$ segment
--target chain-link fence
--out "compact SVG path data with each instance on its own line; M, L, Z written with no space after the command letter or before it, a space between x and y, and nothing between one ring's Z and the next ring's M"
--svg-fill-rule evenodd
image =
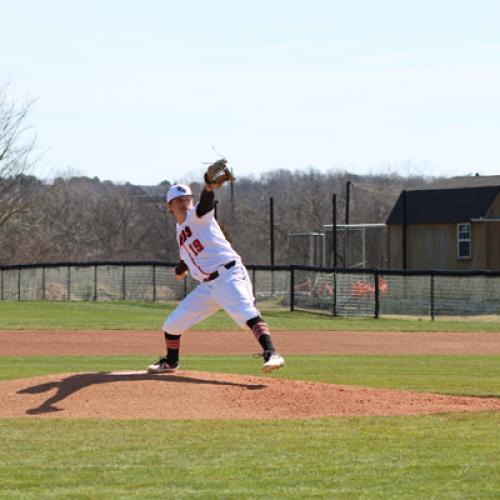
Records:
M401 271L369 269L332 269L304 266L250 266L248 268L257 304L263 308L282 308L315 312L337 316L351 316L378 317L382 315L431 316L500 315L500 272L479 271L475 272ZM183 299L199 283L190 278L176 282L173 269L176 264L155 262L131 263L101 263L56 264L0 267L0 300L125 301L177 302Z
M292 300L293 308L326 313L336 316L369 316L378 317L382 315L427 316L433 317L439 316L500 315L500 273L483 271L458 273L433 271L411 271L340 269L329 272L319 269L296 268L293 272L294 277L293 296Z

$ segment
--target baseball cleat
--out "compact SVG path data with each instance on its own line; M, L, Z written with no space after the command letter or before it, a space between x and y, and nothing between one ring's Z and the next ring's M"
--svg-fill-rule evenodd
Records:
M162 357L155 363L148 366L147 371L148 373L153 374L168 373L172 373L176 371L179 367L179 363L173 364L169 364L166 357Z
M264 360L263 371L266 372L271 372L280 368L284 366L285 362L283 358L279 353L275 351L268 350L263 353Z

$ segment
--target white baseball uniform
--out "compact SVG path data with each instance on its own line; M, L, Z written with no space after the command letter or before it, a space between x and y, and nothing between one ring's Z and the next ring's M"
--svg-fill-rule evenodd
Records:
M181 224L177 223L176 234L180 250L180 256L187 266L191 275L201 283L180 302L164 323L163 330L173 335L180 335L194 325L213 314L222 307L234 321L244 328L248 320L261 315L255 305L255 301L249 276L238 255L227 240L215 218L213 209L198 218L195 205L187 214L186 220ZM214 278L215 271L219 275Z

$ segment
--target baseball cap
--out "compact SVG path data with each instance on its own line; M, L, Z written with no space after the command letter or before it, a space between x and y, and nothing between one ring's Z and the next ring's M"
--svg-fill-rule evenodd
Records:
M177 184L172 186L171 186L167 192L166 199L167 203L169 203L174 199L183 196L192 196L191 188L187 185Z

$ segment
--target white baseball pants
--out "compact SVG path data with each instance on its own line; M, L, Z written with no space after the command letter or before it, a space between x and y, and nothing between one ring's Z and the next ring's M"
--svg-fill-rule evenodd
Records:
M194 325L209 317L222 308L241 328L245 328L248 320L260 315L260 313L256 307L250 278L246 269L243 265L237 262L232 268L227 269L223 266L217 269L219 276L210 282L203 282L185 297L168 317L163 325L163 330L173 335L180 335Z

